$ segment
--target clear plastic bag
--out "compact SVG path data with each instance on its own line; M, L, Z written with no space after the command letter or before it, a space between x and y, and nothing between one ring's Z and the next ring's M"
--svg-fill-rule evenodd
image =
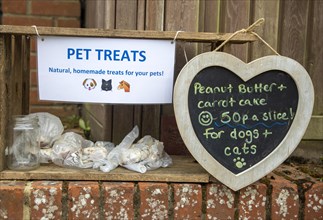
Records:
M172 160L170 156L164 151L164 147L163 143L159 141L148 135L144 137L134 144L133 143L139 134L139 130L136 125L131 132L124 138L122 142L109 153L105 165L100 166L100 170L104 172L109 172L119 166L119 165L131 170L142 173L144 173L148 170L153 170L162 167L167 167L172 164Z
M33 113L28 115L28 117L33 117L37 116L38 120L39 127L39 139L42 148L50 147L50 145L53 141L61 136L64 130L64 129L63 125L61 121L58 117L46 112L41 112L37 113Z
M109 172L118 167L118 166L122 166L126 168L137 172L144 173L148 170L152 170L162 167L166 167L172 164L172 160L168 154L164 150L163 143L155 139L148 135L144 137L134 144L134 142L139 135L139 130L136 125L115 148L113 143L109 142L99 141L95 143L85 139L80 135L73 132L68 132L62 135L54 141L51 149L41 149L41 161L46 162L51 161L57 165L65 167L76 168L89 168L98 169L104 172Z
M127 134L121 142L121 143L111 150L111 151L108 155L106 163L101 166L100 165L100 170L104 172L109 172L119 166L120 162L121 153L127 150L131 147L132 144L138 136L139 135L139 131L138 126L135 126L130 133Z
M56 141L54 141L51 153L51 158L52 162L60 166L78 168L90 168L91 164L87 163L83 163L82 158L82 148L85 147L90 147L94 145L94 143L88 140L86 140L80 135L73 132L67 132L59 137Z
M144 173L148 170L153 170L157 169L161 167L167 167L172 164L172 160L170 156L164 151L164 147L163 143L155 139L148 135L141 139L128 150L123 152L121 157L122 159L122 166L128 169L142 173Z

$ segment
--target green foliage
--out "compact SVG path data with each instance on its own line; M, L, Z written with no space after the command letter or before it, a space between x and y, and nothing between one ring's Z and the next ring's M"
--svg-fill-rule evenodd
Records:
M79 126L83 131L85 138L90 139L91 131L90 133L91 129L89 121L84 121L81 117L79 120Z

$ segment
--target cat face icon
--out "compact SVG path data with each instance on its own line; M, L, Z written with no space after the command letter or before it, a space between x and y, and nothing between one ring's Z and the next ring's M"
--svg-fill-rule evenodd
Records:
M89 91L94 89L95 88L97 84L95 80L90 78L87 78L83 81L83 85L85 89L89 90Z
M108 80L106 80L102 79L102 83L101 88L103 91L111 91L112 89L112 79Z

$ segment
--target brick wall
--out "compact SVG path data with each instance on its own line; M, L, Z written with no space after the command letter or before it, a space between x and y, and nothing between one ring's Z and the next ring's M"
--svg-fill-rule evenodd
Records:
M148 182L127 182L63 181L0 181L0 219L148 219L241 219L283 219L290 220L295 219L308 220L323 219L323 182L292 182L281 177L275 177L266 182L258 182L236 192L217 182L207 184Z
M80 0L2 0L2 12L3 12L1 25L15 25L30 26L34 25L39 26L62 27L73 27L77 28L81 27L81 7ZM44 101L39 101L38 97L37 76L36 49L35 39L32 39L31 50L30 65L31 69L30 74L31 79L30 98L30 112L38 112L43 111L52 113L63 118L66 116L77 115L78 113L77 105L69 103L65 103Z

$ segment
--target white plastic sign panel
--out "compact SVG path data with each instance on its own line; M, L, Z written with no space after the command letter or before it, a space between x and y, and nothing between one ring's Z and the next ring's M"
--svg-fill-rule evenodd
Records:
M297 62L289 58L281 56L270 56L264 57L247 64L233 56L222 52L210 52L196 56L183 67L176 81L174 91L174 107L177 124L184 142L190 152L201 165L213 176L233 190L238 190L258 180L273 170L288 158L300 142L305 132L311 117L314 101L314 94L312 82L306 70Z
M39 97L42 100L52 100L74 102L115 103L172 103L172 98L174 67L175 43L171 41L159 40L125 39L97 38L44 36L38 38L37 42L38 52L38 63Z

